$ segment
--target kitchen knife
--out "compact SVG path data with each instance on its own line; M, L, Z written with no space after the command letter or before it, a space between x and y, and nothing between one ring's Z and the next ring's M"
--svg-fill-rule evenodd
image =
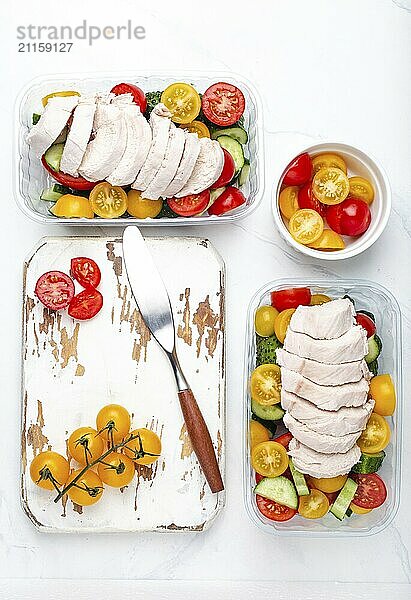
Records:
M170 361L175 376L181 408L191 442L207 481L213 493L222 491L224 487L215 452L208 429L194 396L181 369L176 352L175 343L175 327L169 297L163 281L143 238L137 226L128 226L125 230L123 236L123 254L126 271L134 298L141 314L149 330L163 349Z

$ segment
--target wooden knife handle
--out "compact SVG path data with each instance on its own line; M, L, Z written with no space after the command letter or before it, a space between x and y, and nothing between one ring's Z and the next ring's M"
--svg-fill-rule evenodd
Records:
M224 488L221 475L209 431L191 389L187 389L179 392L178 394L182 411L186 425L188 434L195 453L198 459L207 481L213 493L221 492Z

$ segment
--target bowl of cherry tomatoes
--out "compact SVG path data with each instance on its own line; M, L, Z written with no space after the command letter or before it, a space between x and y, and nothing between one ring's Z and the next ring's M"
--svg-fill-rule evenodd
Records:
M386 227L391 209L391 190L387 176L376 160L357 148L343 143L323 142L305 149L287 164L274 191L273 200L274 219L281 234L288 243L296 249L309 256L327 260L340 260L358 255L375 243Z

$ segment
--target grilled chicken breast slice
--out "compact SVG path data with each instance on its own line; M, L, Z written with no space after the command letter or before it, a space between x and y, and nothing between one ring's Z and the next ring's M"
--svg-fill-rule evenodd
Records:
M75 177L79 175L78 171L89 143L93 127L94 118L96 110L96 100L94 96L89 97L80 97L77 105L74 110L72 121L69 129L60 164L60 170Z
M296 355L323 363L336 364L352 362L362 360L368 353L367 335L365 330L361 326L354 326L341 336L335 339L315 339L303 333L295 332L288 328L284 343L284 350Z
M311 429L305 424L297 420L287 412L284 416L283 422L295 439L312 449L318 452L327 454L344 453L350 450L360 436L361 431L338 435L334 436L327 433L319 433Z
M224 164L224 153L218 141L207 138L199 139L200 149L196 162L191 175L184 187L174 195L179 198L187 195L198 194L212 186L217 180L221 174Z
M41 158L45 152L57 139L66 125L79 101L79 97L75 95L63 97L53 97L49 99L39 120L31 129L26 138L28 143L32 148L37 158Z
M320 453L302 444L297 439L291 439L289 446L289 450L288 454L293 458L293 462L296 468L304 474L319 478L329 478L349 473L352 467L359 461L361 454L359 447L355 444L352 448L345 453L340 453L330 454Z
M185 142L184 151L176 173L173 179L163 193L163 197L167 198L174 197L185 185L191 176L200 151L200 142L197 133L189 133L184 129L185 137Z
M156 200L164 195L165 191L175 176L183 154L186 137L183 129L177 128L171 128L169 134L169 139L165 155L160 168L154 178L144 192L144 197L150 200Z
M341 298L315 306L299 306L291 317L290 326L291 330L298 333L302 333L316 339L331 339L338 338L347 332L355 323L355 311L352 302L347 298Z

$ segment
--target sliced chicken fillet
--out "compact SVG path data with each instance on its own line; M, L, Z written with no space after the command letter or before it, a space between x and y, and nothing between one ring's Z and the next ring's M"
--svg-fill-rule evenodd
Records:
M295 419L289 413L285 413L283 420L285 425L296 440L318 452L327 454L344 453L350 450L356 442L360 436L362 432L357 432L334 436L329 434L316 432L311 429L305 424Z
M353 327L341 336L335 339L331 339L317 340L303 333L298 333L288 329L284 344L284 350L296 355L323 363L336 364L352 362L362 360L368 353L367 335L365 330L358 325Z
M218 141L206 138L199 139L200 149L197 160L191 175L187 182L180 191L174 195L178 198L189 195L198 194L211 187L212 184L215 183L221 174L224 164L224 153Z
M288 454L293 458L293 462L296 468L304 474L319 478L329 478L349 473L352 467L359 461L361 454L359 447L355 444L352 448L345 453L326 454L318 452L302 444L297 439L291 439L289 446L289 450Z
M57 139L66 125L74 109L77 105L79 101L79 96L56 97L58 96L49 99L39 120L31 129L27 136L27 142L32 148L37 158L41 158L45 152Z
M355 323L355 311L352 302L347 298L341 298L315 306L299 306L291 317L290 326L291 330L298 333L302 333L316 339L331 339L338 338L347 332Z
M186 137L183 129L178 128L170 129L169 140L164 158L160 168L156 175L144 192L144 198L151 200L156 200L164 195L166 189L175 176L183 154Z
M183 155L182 157L176 173L173 179L163 193L163 197L168 198L175 196L185 185L189 179L192 173L200 151L200 144L198 136L196 133L188 133L185 129L185 143Z
M96 101L94 96L92 97L80 97L78 104L74 110L72 121L69 129L60 164L60 170L77 178L79 169L92 133L94 118L96 110Z

